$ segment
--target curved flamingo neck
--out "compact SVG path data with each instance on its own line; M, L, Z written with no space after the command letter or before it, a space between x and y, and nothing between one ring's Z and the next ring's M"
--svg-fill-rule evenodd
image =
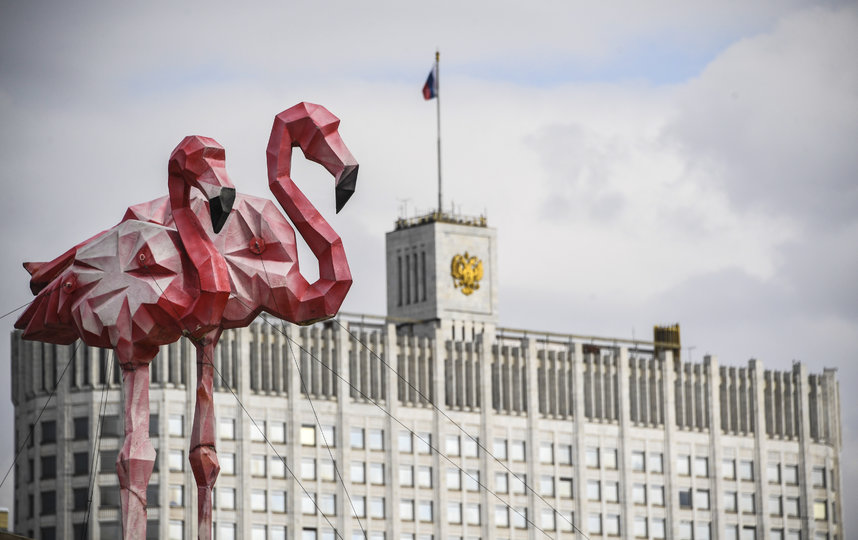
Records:
M182 320L183 327L194 335L199 336L219 326L231 289L226 262L214 245L194 212L190 209L190 193L191 185L182 174L171 170L168 180L169 197L174 221L186 253L197 273L200 287L199 296L192 302Z

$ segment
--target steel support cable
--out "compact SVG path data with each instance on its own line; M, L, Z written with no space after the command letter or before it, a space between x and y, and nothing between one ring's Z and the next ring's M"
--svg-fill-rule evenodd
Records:
M434 446L402 422L400 419L393 415L380 404L354 385L349 381L330 367L325 365L308 350L281 331L281 333L286 339L294 343L314 360L355 391L368 402L373 404L385 414L448 462L473 481L481 488L493 496L507 507L548 538L553 538L544 529L540 527L532 520L527 517L526 512L523 513L506 501L498 494L480 481L459 465L438 448ZM262 320L279 331L263 314ZM368 346L364 345L366 347L371 351Z
M215 364L212 358L205 357L209 364L221 379L224 385L230 392L236 400L241 408L253 424L253 425L263 436L265 442L283 464L285 469L292 477L304 493L313 503L315 508L339 538L345 540L341 534L322 511L314 497L311 497L309 492L288 465L285 458L280 455L268 438L264 430L260 429L258 424L238 396L229 385L227 381ZM149 271L148 266L144 264L144 268L163 296L164 292L156 280ZM175 311L173 313L177 321L182 320ZM190 336L189 330L184 329L185 335Z
M389 369L402 381L406 384L446 419L449 421L476 444L480 449L493 459L524 485L526 490L531 492L543 503L550 508L573 528L577 532L589 540L589 537L580 530L577 526L555 507L550 503L530 485L502 461L489 451L487 447L480 443L479 438L473 436L467 432L461 424L453 419L436 405L423 393L360 339L340 322L337 318L332 319L354 339L370 352L376 359Z
M95 472L96 461L99 455L102 431L103 427L103 417L106 406L106 402L112 375L113 364L116 359L116 353L113 349L112 361L109 362L107 376L104 384L102 388L102 395L99 410L99 416L96 425L95 436L96 444L91 461L90 470L90 477L88 483L88 498L83 530L80 540L84 540L87 538L89 515L90 517L92 499L94 494Z
M321 423L311 397L301 370L297 357L292 348L292 341L287 339L289 346L289 352L293 359L298 373L302 388L310 406L317 424L324 443L330 457L333 463L336 476L338 476L351 509L365 540L369 540L366 530L357 514L355 506L351 496L347 488L343 477L324 434ZM263 257L259 254L259 258L266 277L266 281L270 292L271 288L270 277L265 266ZM277 311L282 313L277 302L276 296L272 292L271 296L274 302ZM237 296L233 297L248 308L250 308Z

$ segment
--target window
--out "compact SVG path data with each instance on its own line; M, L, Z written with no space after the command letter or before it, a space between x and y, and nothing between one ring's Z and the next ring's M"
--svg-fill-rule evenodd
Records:
M458 456L461 454L460 447L460 439L458 435L448 435L446 438L446 453L450 456Z
M755 513L755 506L754 493L740 493L740 512L745 513L751 514Z
M767 465L767 477L768 483L773 484L779 484L781 481L781 471L780 464L778 463L769 462Z
M89 502L88 504L89 495L87 486L82 488L73 488L73 511L82 511L87 509ZM150 499L149 506L154 506L155 501Z
M678 455L677 458L677 474L681 476L688 476L691 474L690 467L690 455Z
M549 475L544 475L540 477L540 494L544 496L549 496L553 497L555 493L554 486L554 477Z
M573 478L560 477L558 481L558 496L562 498L573 498Z
M650 526L652 538L657 539L665 539L665 520L662 518L652 518L650 522Z
M619 497L618 482L604 482L603 488L604 490L604 500L607 502L619 502Z
M692 496L691 489L680 489L679 492L679 502L680 508L685 509L692 509Z
M602 454L602 461L603 467L607 469L616 470L618 467L617 449L603 449Z
M494 457L500 460L504 460L508 459L507 448L507 441L504 439L495 439L493 443L493 451Z
M225 453L219 453L218 458L221 469L219 474L231 476L235 474L235 454L233 453L223 452Z
M647 525L647 521L646 517L641 517L639 516L634 518L634 529L633 529L635 537L642 538L646 538L648 535Z
M335 426L331 425L322 425L320 429L320 433L321 439L320 443L330 448L334 448L337 446L336 435L336 431ZM328 533L327 532L323 532L323 536Z
M426 488L432 488L432 470L431 466L418 466L416 470L416 482L419 487Z
M422 522L433 522L433 505L432 501L419 501L417 505L418 513L418 519Z
M313 458L302 458L301 463L301 476L302 480L316 480L316 460Z
M400 465L399 472L399 485L402 487L414 487L414 471L413 466L409 465Z
M642 451L633 451L631 454L631 469L636 472L645 472L645 453ZM645 520L644 525L645 527Z
M365 447L364 434L364 429L362 428L352 427L350 434L350 444L351 448L356 449L362 449Z
M480 477L479 470L474 469L470 469L465 471L464 478L464 489L468 491L479 491Z
M463 439L462 447L463 445L463 453L465 457L479 457L479 447L478 440L469 437L463 438Z
M642 505L646 505L646 486L643 484L633 484L632 489L632 500L634 504Z
M302 533L301 540L317 540L317 530L314 528L303 528Z
M100 465L99 473L115 473L116 471L115 466L118 455L118 450L102 450L99 457ZM34 480L33 461L30 460L29 465L30 473L29 478ZM180 468L177 470L182 470L181 468L183 463L182 456L183 455L181 450L179 450L179 457L178 462ZM170 463L172 463L172 454L170 454Z
M286 513L286 492L281 490L272 490L270 494L271 500L271 508L272 512L279 513Z
M316 446L316 431L314 425L302 425L300 431L300 441L302 446Z
M336 496L331 493L322 493L317 496L317 503L319 506L319 510L323 515L328 516L332 516L336 515Z
M508 528L510 524L509 519L509 508L505 505L495 505L495 526L497 527Z
M540 462L546 464L550 464L554 463L554 448L552 442L541 442L539 449L539 456Z
M89 452L75 452L74 457L74 475L77 476L85 474L89 474Z
M727 525L725 528L725 532L724 536L725 540L739 540L738 527L734 525Z
M525 453L525 441L510 441L509 448L509 456L511 461L518 461L522 462L526 460Z
M587 494L588 500L595 501L601 500L601 495L600 482L597 480L587 480Z
M585 454L586 466L589 468L599 468L600 464L599 453L599 449L592 447L588 447Z
M540 525L543 530L548 531L554 531L556 528L556 524L555 513L553 509L549 508L542 508L540 515Z
M785 465L783 473L784 473L784 482L788 485L798 485L798 465Z
M369 500L369 513L371 518L380 519L385 519L385 502L383 497L371 497Z
M695 476L700 477L707 478L709 475L708 457L701 457L697 456L699 457L695 457L694 465L695 471Z
M649 452L648 467L651 473L663 474L663 453Z
M618 536L620 532L620 520L619 515L609 514L605 516L604 523L604 530L606 535L613 536Z
M414 503L413 499L402 499L400 502L399 519L406 521L414 521Z
M48 444L56 442L56 421L52 420L47 421L43 421L41 424L41 444Z
M226 487L219 487L217 489L219 500L219 509L228 510L234 510L236 507L236 491L234 488Z
M769 540L784 540L784 533L783 529L771 529L770 532L769 536Z
M481 521L480 516L480 505L476 503L470 503L465 505L464 509L465 513L465 522L470 525L480 525Z
M799 516L799 497L785 497L784 502L784 511L786 515L791 517L795 517Z
M120 507L120 488L117 484L112 486L101 486L99 492L100 492L101 506L109 508L116 508ZM45 502L44 499L46 493L54 493L52 492L42 492L43 502L43 507ZM46 508L41 508L44 513Z
M365 462L353 462L351 465L351 483L363 484L366 482L365 473Z
M56 495L55 491L51 490L52 491L45 491L41 492L41 509L41 515L51 515L55 514L56 510Z
M460 469L448 468L446 476L447 490L461 490L461 480Z
M786 533L786 540L801 540L801 531L799 530L788 530Z
M169 507L184 507L184 485L169 485Z
M415 443L417 454L431 454L431 433L422 432L417 434Z
M178 520L170 520L168 528L168 534L169 540L184 540L184 521Z
M698 509L705 510L710 509L710 494L709 490L699 489L695 491L694 502L694 507Z
M692 540L693 536L693 526L692 522L688 521L681 521L679 524L679 540Z
M828 519L827 512L827 500L823 499L816 499L813 504L813 516L815 520L820 520L824 521Z
M722 462L722 476L724 479L735 480L736 478L736 461L733 459L724 459Z
M251 475L255 477L266 477L266 456L258 454L252 454L250 462L251 470Z
M519 529L527 529L528 524L527 521L527 507L517 507L512 510L511 515L512 523L513 527Z
M168 432L170 436L175 436L180 437L184 436L184 415L180 414L170 414L168 420Z
M495 472L495 491L502 494L505 494L509 492L508 474L504 472Z
M510 479L511 488L511 492L515 494L524 494L526 491L526 487L527 479L526 474L520 473L513 475Z
M251 509L254 511L258 511L262 512L266 511L267 498L265 490L257 489L252 489L251 492Z
M184 471L184 454L183 450L169 450L168 461L170 471Z
M572 465L572 446L567 444L558 444L557 447L556 457L558 465Z
M301 510L302 514L309 515L315 515L316 513L315 493L310 493L302 492L301 497L302 497ZM353 502L357 508L358 504L356 500L364 498L360 497L353 497ZM363 515L359 516L363 518Z
M812 472L811 478L813 487L823 488L826 487L826 482L825 467L813 467Z
M413 453L413 448L412 433L409 431L400 431L398 438L398 445L400 453Z
M592 535L598 535L602 534L602 525L601 514L589 514L588 519L588 532Z
M56 478L56 456L53 455L41 456L41 479L52 479Z
M268 423L268 437L270 442L275 443L286 443L286 426L284 422L276 421L272 421Z
M221 418L219 421L219 433L220 439L225 440L235 440L235 420L231 418Z
M335 464L333 459L327 458L323 458L318 460L318 473L320 480L330 482L336 480Z
M252 532L251 536L251 540L267 540L267 526L262 524L253 524L251 531Z
M270 460L269 464L270 468L270 473L273 478L285 478L286 474L285 458L274 456L270 456Z
M740 540L756 540L756 528L753 526L743 526L741 530L741 535Z
M768 503L769 510L769 514L773 516L781 516L783 512L782 505L782 500L781 496L777 495L770 495Z
M384 463L369 463L369 482L374 485L385 485L384 474Z
M723 500L725 511L735 513L738 509L738 496L737 492L733 491L725 491L724 494L724 498Z
M710 540L711 535L710 532L711 530L710 523L706 522L698 522L695 527L695 540Z
M753 461L747 460L741 460L739 463L739 476L740 480L754 481L754 466Z
M89 417L78 417L73 419L73 424L74 440L88 440L89 436Z
M650 504L654 506L664 506L664 487L660 485L651 485L649 490L650 500Z
M368 445L370 450L380 451L384 450L384 433L382 429L368 429L367 432Z
M461 503L457 502L448 503L447 513L448 523L454 524L458 524L462 523L462 507Z

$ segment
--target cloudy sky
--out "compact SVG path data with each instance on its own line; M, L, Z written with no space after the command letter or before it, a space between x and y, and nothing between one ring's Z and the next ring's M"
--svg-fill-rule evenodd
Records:
M401 2L283 2L243 9L238 3L149 3L136 9L75 3L0 0L0 133L1 315L29 301L24 260L45 260L118 221L127 206L166 194L166 158L183 135L213 136L227 149L227 167L239 191L266 196L264 153L273 115L302 100L322 103L342 119L341 133L362 166L357 193L342 213L334 217L333 183L319 167L296 164L296 179L344 238L356 281L344 310L378 314L384 313L383 236L398 215L429 211L436 200L435 107L419 94L437 48L441 50L443 161L446 203L467 214L485 213L499 233L501 322L507 326L621 337L649 337L653 324L681 322L683 342L694 361L711 352L722 364L739 365L754 357L773 368L788 368L793 360L805 362L811 372L837 367L843 402L844 454L858 452L858 370L853 359L858 345L858 81L858 8L855 4L797 1L596 3L572 2L434 2L408 6ZM8 352L0 356L0 431L12 432ZM858 465L844 464L844 515L858 514ZM0 320L0 350L7 351L14 315ZM13 452L8 436L0 445L0 474L11 465ZM10 481L0 491L0 506L12 506Z

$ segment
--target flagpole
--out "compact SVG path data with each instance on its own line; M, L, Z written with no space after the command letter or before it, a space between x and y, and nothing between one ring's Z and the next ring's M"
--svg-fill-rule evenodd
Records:
M442 198L442 183L441 160L441 133L440 100L440 70L439 68L440 54L438 50L436 50L435 65L435 70L437 90L436 103L437 129L437 159L438 181L438 211L439 215L443 213Z

